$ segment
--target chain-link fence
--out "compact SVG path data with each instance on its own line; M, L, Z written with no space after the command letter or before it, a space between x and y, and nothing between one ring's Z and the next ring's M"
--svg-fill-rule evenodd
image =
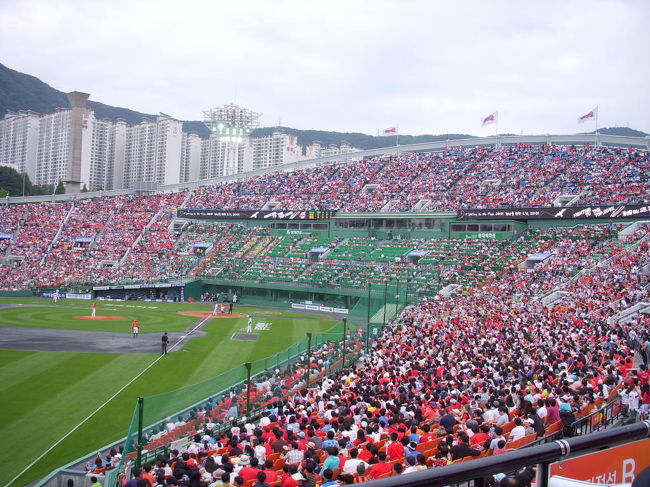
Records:
M247 418L256 416L293 393L318 381L337 370L355 361L367 342L365 329L345 325L332 332L317 334L307 334L304 339L288 348L269 357L250 362L195 384L161 394L140 398L135 408L125 443L121 463L112 477L140 462L138 449L145 453L183 440L197 431L207 422L226 428ZM374 331L371 338L378 336L381 326L381 322Z

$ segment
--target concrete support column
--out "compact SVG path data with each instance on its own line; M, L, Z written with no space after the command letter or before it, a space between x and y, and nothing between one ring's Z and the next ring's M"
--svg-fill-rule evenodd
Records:
M70 131L67 172L65 182L65 193L80 193L82 181L81 178L82 138L84 127L84 118L86 115L86 103L90 95L89 94L75 91L67 94L72 110Z

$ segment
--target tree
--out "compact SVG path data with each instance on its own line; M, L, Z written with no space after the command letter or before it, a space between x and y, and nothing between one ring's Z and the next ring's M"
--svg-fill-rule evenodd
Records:
M87 193L89 191L85 183L84 184L81 190L81 193Z
M6 198L8 196L8 192L4 188L0 188L0 198Z
M62 180L59 180L58 184L55 189L54 194L64 194L65 192L65 187Z

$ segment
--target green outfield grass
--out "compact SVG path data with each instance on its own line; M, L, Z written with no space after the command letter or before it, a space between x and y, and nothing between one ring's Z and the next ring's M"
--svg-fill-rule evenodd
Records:
M0 350L0 392L3 398L3 412L0 416L0 436L3 446L0 450L0 485L5 485L26 466L83 420L155 359L158 354L102 354ZM192 384L250 361L266 357L284 349L303 338L307 332L319 333L338 326L338 322L319 316L292 313L288 311L238 307L237 311L263 317L272 323L271 330L260 332L260 340L231 342L230 337L246 325L246 318L229 318L209 321L204 327L207 336L185 342L181 351L167 355L21 477L12 485L24 485L77 458L125 436L131 419L137 397L161 393ZM0 310L1 325L100 330L96 325L119 322L86 322L69 318L78 314L77 306L89 311L88 302L60 301L55 308L24 307ZM174 303L135 303L159 307L154 309L125 308L116 313L128 320L124 332L130 332L130 323L134 316L140 320L143 331L159 332L164 323L169 331L184 329L197 319L176 315L177 310L208 310L210 305ZM49 304L52 300L14 299L0 299L0 303ZM97 314L107 314L113 302L99 302Z

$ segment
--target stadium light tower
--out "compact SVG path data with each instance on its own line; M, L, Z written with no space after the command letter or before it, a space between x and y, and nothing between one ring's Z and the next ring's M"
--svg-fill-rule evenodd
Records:
M216 139L219 149L217 153L219 159L214 168L211 164L208 169L209 177L222 176L235 174L243 170L245 153L245 142L252 131L259 126L259 120L262 114L231 103L204 111L204 123L209 129L211 133L211 139Z
M243 138L250 134L251 131L259 126L259 120L262 114L253 111L232 103L202 111L204 114L204 124L209 128L211 132L225 138L230 142L241 142Z

